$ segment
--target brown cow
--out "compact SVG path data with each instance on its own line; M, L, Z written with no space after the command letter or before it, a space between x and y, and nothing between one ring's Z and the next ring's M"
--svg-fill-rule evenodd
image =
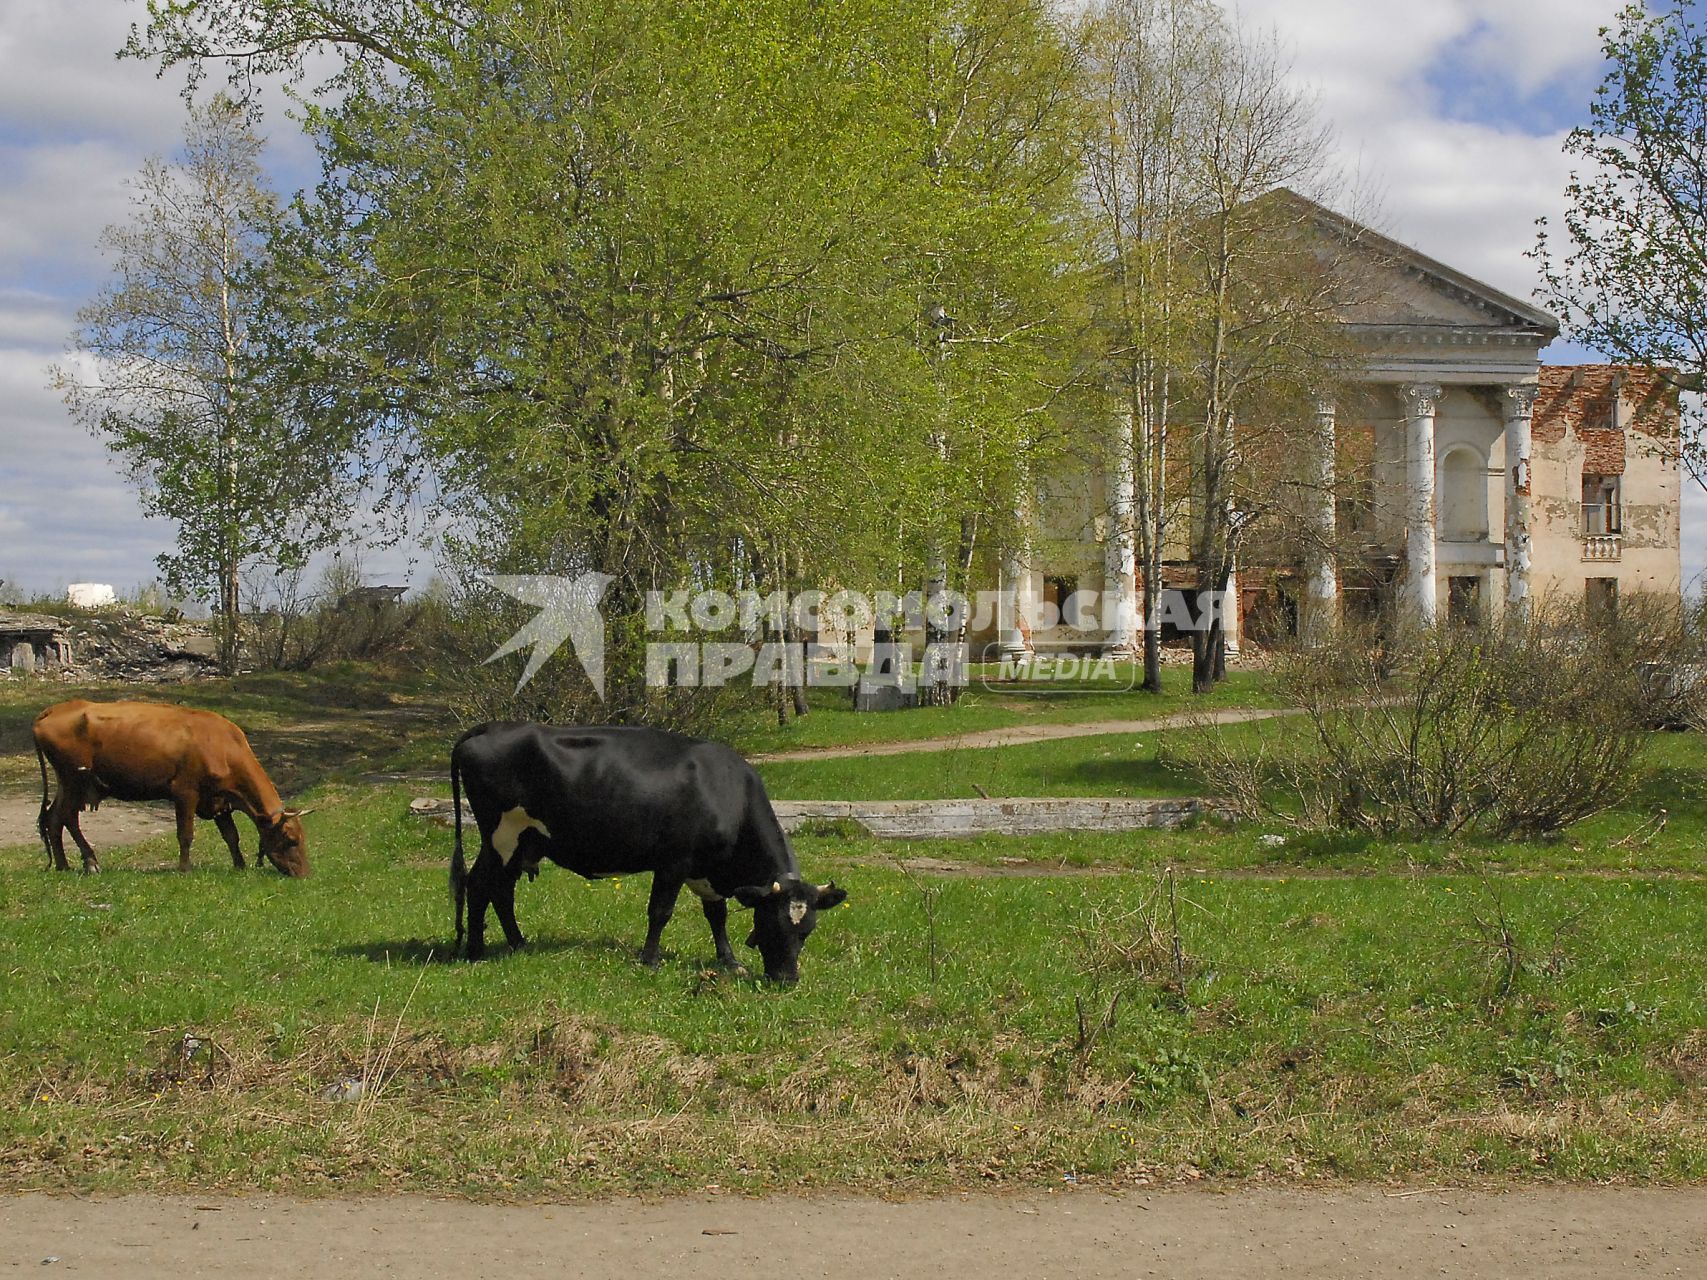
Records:
M83 808L95 809L103 799L174 801L182 871L188 871L195 818L214 819L237 868L245 867L233 811L243 812L255 823L260 835L259 856L287 875L304 877L310 874L300 812L283 808L277 791L255 757L242 731L227 719L207 711L151 703L70 701L47 708L35 719L33 733L44 785L39 831L56 869L68 870L62 839L68 827L81 851L85 873L100 870L95 854L80 829L78 815ZM46 768L51 761L58 781L58 794L49 802Z

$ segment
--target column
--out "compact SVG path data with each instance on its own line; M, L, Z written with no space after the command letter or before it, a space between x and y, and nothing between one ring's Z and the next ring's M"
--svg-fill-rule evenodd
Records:
M1312 512L1306 594L1306 615L1303 621L1306 636L1313 643L1320 643L1331 635L1339 621L1339 600L1336 537L1336 410L1333 401L1323 399L1317 402L1313 488L1311 499Z
M1003 555L998 609L999 653L1003 659L1018 660L1031 652L1028 625L1030 620L1031 570L1029 559L1029 529L1027 504L1022 490L1015 500L1013 531L1009 548Z
M1236 566L1229 573L1221 604L1222 612L1222 622L1225 652L1231 657L1240 652L1241 634L1241 620L1240 591Z
M1136 596L1136 544L1133 520L1135 493L1132 423L1129 417L1119 414L1104 477L1105 503L1109 525L1104 545L1104 567L1101 617L1108 634L1109 653L1125 657L1136 652L1138 606Z
M1435 469L1434 426L1436 407L1443 390L1438 384L1414 383L1400 385L1399 393L1406 423L1406 545L1407 563L1406 596L1415 620L1432 627L1438 615L1435 543Z
M1531 544L1531 475L1532 419L1537 387L1533 385L1512 385L1504 388L1503 407L1506 468L1505 487L1506 604L1523 615L1530 607L1532 551Z

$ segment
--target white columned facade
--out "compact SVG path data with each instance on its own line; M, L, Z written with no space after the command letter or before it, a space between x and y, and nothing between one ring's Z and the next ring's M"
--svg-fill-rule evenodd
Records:
M1532 551L1531 542L1531 474L1532 418L1538 387L1531 385L1509 385L1504 388L1503 406L1506 467L1505 484L1505 552L1507 583L1506 604L1524 615L1530 606Z
M1313 516L1306 604L1305 633L1313 641L1322 641L1337 627L1339 618L1339 598L1336 541L1336 408L1332 401L1324 399L1317 402L1314 469Z
M1416 382L1400 385L1399 394L1406 425L1406 594L1413 616L1424 625L1433 625L1439 616L1436 577L1435 412L1442 390L1440 384Z
M1135 652L1137 636L1136 545L1134 525L1135 489L1132 426L1130 418L1122 415L1117 419L1111 453L1105 469L1105 503L1109 525L1104 545L1104 582L1101 613L1111 653L1126 657Z

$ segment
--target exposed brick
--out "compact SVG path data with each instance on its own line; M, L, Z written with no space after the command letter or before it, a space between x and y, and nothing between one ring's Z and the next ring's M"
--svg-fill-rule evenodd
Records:
M1659 371L1634 365L1542 366L1533 422L1533 438L1537 444L1556 444L1570 437L1580 440L1585 447L1585 471L1602 474L1621 474L1624 468L1625 432L1618 429L1614 409L1621 394L1630 431L1660 439L1676 438L1679 426L1678 391Z
M1625 468L1625 433L1621 431L1582 428L1577 432L1584 446L1583 471L1585 475L1622 475Z

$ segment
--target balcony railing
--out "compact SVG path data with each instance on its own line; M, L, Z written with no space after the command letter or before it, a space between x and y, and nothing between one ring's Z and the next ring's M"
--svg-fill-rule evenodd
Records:
M1621 535L1616 533L1609 534L1586 534L1583 539L1582 561L1598 562L1620 561L1621 557Z

